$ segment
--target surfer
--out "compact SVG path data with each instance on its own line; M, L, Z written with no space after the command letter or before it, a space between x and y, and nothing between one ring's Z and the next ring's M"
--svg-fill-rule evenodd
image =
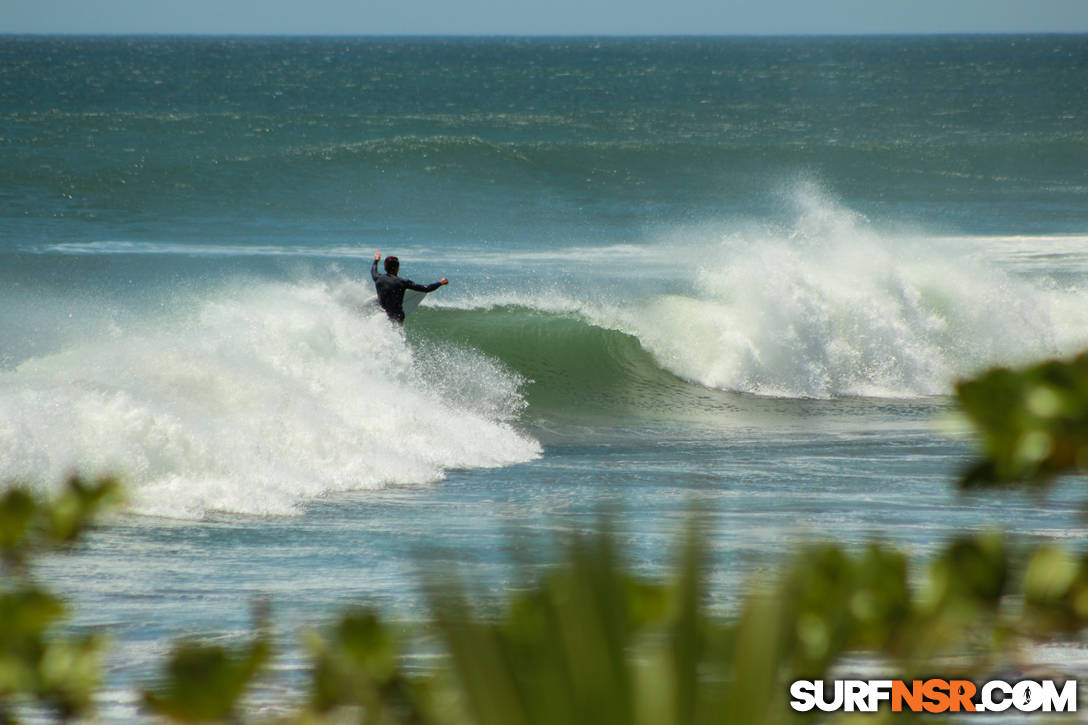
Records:
M384 264L385 274L378 274L378 263L381 259L381 252L375 252L371 273L376 289L379 303L391 320L402 325L405 318L403 306L404 294L406 290L413 290L424 293L429 293L448 283L448 279L444 276L440 281L427 285L419 285L410 280L397 276L399 269L399 259L395 256L387 256Z

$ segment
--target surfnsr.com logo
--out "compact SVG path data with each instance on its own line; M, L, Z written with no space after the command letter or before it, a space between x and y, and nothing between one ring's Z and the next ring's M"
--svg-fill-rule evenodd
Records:
M1025 680L1014 682L993 680L977 685L970 681L932 678L925 680L838 680L827 682L820 680L797 680L790 685L791 708L799 713L818 709L825 712L876 712L887 702L892 712L938 713L953 712L1002 712L1008 710L1023 712L1077 712L1077 680L1067 680L1060 684L1053 680Z

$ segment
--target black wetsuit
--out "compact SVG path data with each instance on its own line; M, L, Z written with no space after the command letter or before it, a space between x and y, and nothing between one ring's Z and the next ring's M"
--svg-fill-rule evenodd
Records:
M378 274L378 263L376 259L372 265L371 274L375 284L379 303L386 312L390 319L402 324L406 316L403 307L404 292L409 289L426 293L432 292L441 286L441 281L426 286L417 284L410 280L401 278L391 274Z

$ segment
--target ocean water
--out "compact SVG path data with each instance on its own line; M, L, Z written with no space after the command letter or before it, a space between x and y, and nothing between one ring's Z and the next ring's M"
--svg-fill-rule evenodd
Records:
M418 39L60 38L0 36L0 479L54 489L70 471L120 474L129 489L129 506L77 551L42 563L41 578L73 599L75 626L114 632L102 713L108 721L139 720L137 688L149 681L173 637L198 632L231 640L248 631L250 601L269 598L281 647L280 665L257 699L274 710L306 670L297 635L357 601L375 604L399 620L424 617L417 570L427 563L458 565L484 596L500 596L518 577L509 562L527 557L546 568L566 533L592 528L602 510L619 517L631 562L647 574L665 569L677 533L697 508L713 562L713 605L724 611L801 540L896 541L920 560L958 531L1000 526L1024 541L1047 536L1081 547L1086 531L1078 480L1046 496L957 494L953 484L972 447L947 426L954 380L984 369L1088 348L1088 36L608 39ZM399 330L369 305L373 252L400 256L403 274L423 283L449 276ZM1050 653L1063 668L1088 673L1088 657L1075 648Z

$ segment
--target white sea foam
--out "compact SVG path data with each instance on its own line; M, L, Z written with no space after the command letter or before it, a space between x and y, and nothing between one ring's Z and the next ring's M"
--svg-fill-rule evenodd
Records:
M57 353L26 360L13 370L0 374L0 480L19 478L43 482L58 481L70 470L119 473L128 482L135 511L174 517L199 517L210 509L257 514L290 514L306 499L333 491L439 480L449 468L501 466L539 456L538 444L509 425L522 404L516 378L481 356L460 350L413 350L381 314L361 314L357 306L343 303L344 292L324 285L261 284L221 290L173 316L150 319L138 329L120 330L108 338L84 339ZM441 354L443 365L430 364L428 357Z
M731 233L700 246L693 295L656 296L629 307L598 313L599 323L633 333L664 367L683 377L710 387L789 397L875 396L910 397L950 393L953 380L994 364L1013 364L1040 356L1071 353L1088 344L1088 284L1059 284L1045 275L1025 275L1010 252L1010 244L991 245L992 240L954 240L876 231L866 220L809 189L797 194L798 218L794 228ZM1060 248L1064 254L1072 242L1065 238ZM1021 238L1018 250L1030 246Z

